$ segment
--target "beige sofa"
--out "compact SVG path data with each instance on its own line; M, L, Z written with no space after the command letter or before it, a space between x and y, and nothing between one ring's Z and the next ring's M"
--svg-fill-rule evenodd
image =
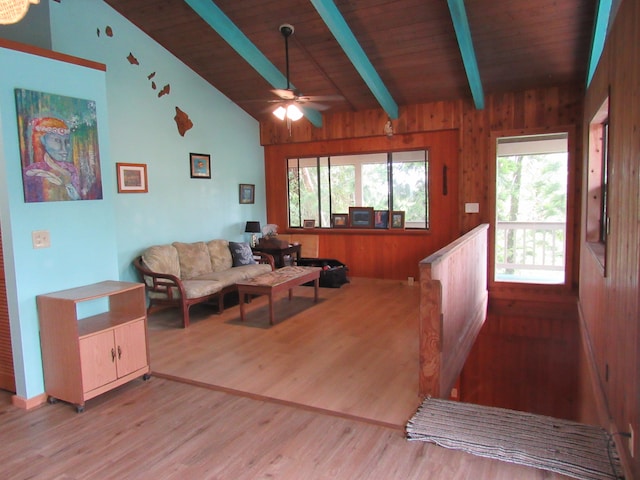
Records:
M218 303L218 311L223 312L225 294L235 290L236 283L273 270L274 266L273 257L267 254L251 252L247 244L231 242L224 240L212 240L207 242L177 243L149 247L133 263L145 283L150 303L149 308L156 304L173 305L182 307L183 323L185 329L189 324L189 309L191 305L210 301L216 299Z

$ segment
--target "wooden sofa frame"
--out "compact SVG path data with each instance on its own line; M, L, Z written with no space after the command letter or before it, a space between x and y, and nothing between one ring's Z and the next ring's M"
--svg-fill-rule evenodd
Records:
M238 290L235 284L225 287L217 292L200 297L192 298L187 298L183 284L181 279L174 275L155 272L150 270L145 266L141 255L132 262L134 267L142 277L143 282L146 286L146 290L163 294L168 298L149 298L148 313L154 305L171 306L176 306L182 309L183 325L184 328L188 327L190 322L189 310L192 305L201 303L205 303L217 299L217 312L221 314L224 310L224 295ZM254 252L254 256L259 263L264 264L269 264L272 270L276 269L273 256L260 252ZM180 292L178 299L174 295L174 288ZM151 278L151 285L147 284L145 277Z

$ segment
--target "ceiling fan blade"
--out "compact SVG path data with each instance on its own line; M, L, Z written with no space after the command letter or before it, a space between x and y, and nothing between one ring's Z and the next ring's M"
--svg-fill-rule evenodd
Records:
M310 108L315 110L322 111L329 109L331 107L328 105L324 105L319 103L313 102L298 102L301 107L304 108Z
M319 102L328 101L343 101L346 99L340 95L317 95L319 96L311 95L309 96L305 95L298 98L298 99L305 102L310 101L321 101Z
M291 90L281 89L273 89L275 90L271 90L271 92L285 100L294 100L297 96L295 92Z

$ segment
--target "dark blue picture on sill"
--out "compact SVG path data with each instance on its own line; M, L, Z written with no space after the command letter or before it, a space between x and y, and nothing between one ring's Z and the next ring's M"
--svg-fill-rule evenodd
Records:
M387 229L389 225L389 211L385 210L375 210L374 215L374 227L377 229Z
M349 207L350 228L373 228L374 224L374 211L373 207Z

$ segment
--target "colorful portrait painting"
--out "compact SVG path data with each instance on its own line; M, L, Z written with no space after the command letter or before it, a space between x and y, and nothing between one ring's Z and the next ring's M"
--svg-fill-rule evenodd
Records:
M15 89L19 140L25 202L39 202L102 199L102 187L97 127L96 106L94 101L81 99L21 89Z

